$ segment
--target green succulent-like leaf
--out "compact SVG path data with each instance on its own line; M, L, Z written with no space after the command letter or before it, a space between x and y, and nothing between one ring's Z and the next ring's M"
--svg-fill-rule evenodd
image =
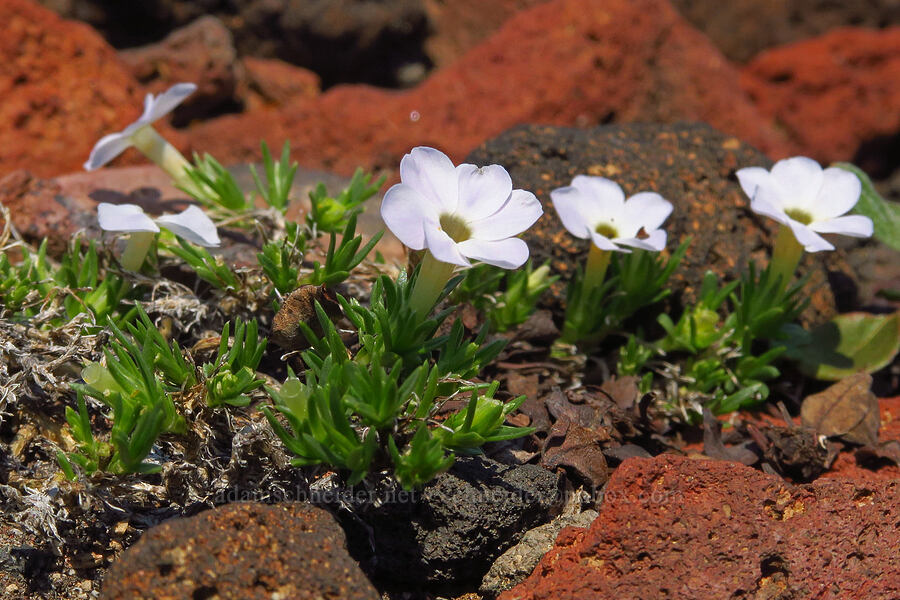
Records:
M268 205L284 213L287 208L291 188L298 166L297 162L291 163L290 158L290 144L285 140L279 162L274 161L265 141L261 141L261 146L264 170L266 175L266 184L262 182L254 165L249 166L258 192Z
M194 165L186 167L185 171L190 183L180 188L205 205L215 209L224 209L234 212L242 212L252 210L253 206L229 171L208 153L201 156L194 154Z
M197 276L219 289L236 289L240 287L237 277L229 266L217 260L203 247L193 246L181 238L177 238L178 246L170 245L168 249L181 258L196 272Z
M422 486L440 473L450 468L455 460L455 455L451 453L447 454L442 443L431 434L427 427L423 425L417 429L406 450L401 454L393 438L388 438L388 447L394 467L395 476L402 486L407 490Z

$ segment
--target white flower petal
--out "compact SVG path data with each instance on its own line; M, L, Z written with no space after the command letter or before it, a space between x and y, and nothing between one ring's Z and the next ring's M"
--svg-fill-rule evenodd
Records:
M593 244L602 250L613 251L617 251L627 253L631 252L629 250L621 248L612 241L606 237L591 230L590 235Z
M458 204L455 212L469 222L486 218L498 212L508 200L512 191L512 181L507 171L501 165L490 165L480 168L470 164L461 164L456 169L458 177Z
M771 188L772 184L771 175L766 169L759 167L750 167L741 169L735 172L742 189L748 198L752 199L756 196L758 188L762 187Z
M807 226L790 218L788 224L798 242L802 245L807 252L827 251L834 250L834 246L820 236Z
M162 226L188 241L201 246L210 247L218 247L221 243L214 223L198 206L190 206L177 215L164 215L156 219L156 223Z
M581 191L572 186L568 186L555 189L550 192L551 199L555 210L566 230L575 237L586 239L590 237L591 227L581 210L587 202Z
M648 233L653 230L657 230L673 211L673 205L656 192L642 192L632 196L625 201L624 208L624 221L618 228L621 237L634 237L642 227Z
M592 231L600 223L609 223L618 228L624 217L624 211L625 195L621 187L613 181L602 177L578 175L572 180L572 186L582 192L585 202L578 208L584 217L588 226Z
M173 110L198 88L194 83L178 83L169 88L166 92L155 98L151 103L148 111L145 107L145 114L141 117L142 124L149 124L161 118Z
M809 227L814 231L820 233L833 233L863 238L870 237L873 235L873 222L869 217L858 215L850 215L827 220L814 222Z
M104 202L97 205L99 227L106 231L131 232L158 232L159 228L144 212L142 208L133 204L116 205Z
M781 188L774 180L769 172L759 167L752 167L739 170L736 174L743 190L751 201L750 208L753 212L772 218L781 223L786 224L788 218L784 211L785 202Z
M84 169L88 171L94 170L104 165L114 159L125 150L132 145L128 136L123 133L116 133L106 135L97 142L92 150L88 160L83 165Z
M438 150L427 147L415 147L401 161L400 170L402 183L410 186L429 201L436 205L439 213L445 212L454 213L457 209L459 194L458 178L457 171L448 157Z
M426 246L433 256L439 261L465 267L471 266L471 264L461 253L456 242L451 238L437 225L426 225L424 228L425 234Z
M773 219L782 224L787 225L790 219L784 212L775 206L766 198L764 193L759 193L751 202L750 208L753 212Z
M823 172L821 166L815 161L806 157L799 156L778 161L773 167L771 172L772 178L780 189L782 196L783 207L785 210L793 208L813 212L816 198L822 186L823 178Z
M491 240L469 239L458 244L459 249L466 257L506 269L515 269L523 265L528 260L529 252L527 244L519 238L511 237L503 240Z
M483 219L468 223L472 238L489 241L500 240L520 234L529 228L542 216L543 212L540 201L530 192L516 189L512 191L509 198L499 211Z
M386 192L381 205L381 216L389 230L405 245L414 250L422 250L425 246L425 240L424 227L425 223L439 224L439 214L436 206L421 195L417 190L406 184L400 183L393 186Z
M616 243L646 250L659 252L665 248L667 239L667 231L658 229L648 232L648 237L644 238L618 238L612 241Z
M156 100L156 97L151 93L146 93L144 100L144 107L141 116L131 125L129 127L141 126L149 124L153 121L153 111Z
M823 182L811 212L816 221L831 219L847 213L858 202L862 189L861 182L855 174L840 168L833 167L826 169L823 173Z

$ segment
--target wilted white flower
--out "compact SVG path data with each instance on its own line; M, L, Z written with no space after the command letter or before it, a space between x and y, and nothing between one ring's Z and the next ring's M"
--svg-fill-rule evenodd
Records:
M861 184L857 176L848 171L834 167L824 169L814 160L804 157L794 157L778 161L769 172L760 166L737 170L737 176L743 190L751 200L751 211L767 216L790 228L796 239L808 252L833 250L834 246L818 234L824 233L835 233L857 237L870 237L873 232L873 223L868 217L857 215L842 216L855 206L861 194Z
M382 219L398 239L413 250L428 249L437 261L465 267L470 266L471 259L508 269L517 268L526 262L530 253L524 241L515 237L530 227L543 213L540 203L533 193L513 188L509 173L500 164L481 167L465 163L455 167L445 154L430 147L416 147L402 159L400 167L401 183L392 186L385 195L381 207Z
M602 177L577 175L569 186L563 187L551 191L551 197L554 207L564 226L572 235L584 239L590 239L597 248L608 251L630 252L625 246L660 252L665 246L668 234L659 228L672 211L672 205L659 194L652 192L637 193L626 200L623 190L617 183Z
M134 146L167 171L177 180L183 177L183 169L187 162L182 155L153 129L152 124L170 112L198 88L194 83L178 83L157 97L148 93L145 98L143 114L133 123L120 132L106 135L96 143L88 159L84 164L84 168L89 171L99 168L115 158L129 147Z
M116 205L108 203L101 203L97 206L99 226L106 231L132 233L149 232L154 233L159 232L160 226L193 243L207 247L218 247L220 243L215 224L202 210L195 206L190 206L179 214L162 216L154 219L145 214L141 207L133 204Z

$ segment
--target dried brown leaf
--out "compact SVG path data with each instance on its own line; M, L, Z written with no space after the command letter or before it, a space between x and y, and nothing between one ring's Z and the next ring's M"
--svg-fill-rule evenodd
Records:
M704 408L703 437L703 453L712 458L720 460L736 461L746 465L753 465L760 459L757 454L743 445L726 447L722 439L722 424L712 414L708 409Z
M639 382L639 378L632 376L618 377L614 377L604 382L600 387L600 391L609 397L617 406L623 410L628 410L634 407L640 397Z
M801 409L801 417L804 425L813 429L820 435L831 437L838 437L847 442L873 446L877 444L880 421L879 408L877 398L871 391L872 377L867 373L858 373L831 386L822 392L807 397L803 402Z
M577 481L584 483L594 490L605 484L609 476L607 464L601 445L610 441L609 433L604 429L591 429L566 421L556 421L544 445L542 464L549 469L563 468Z

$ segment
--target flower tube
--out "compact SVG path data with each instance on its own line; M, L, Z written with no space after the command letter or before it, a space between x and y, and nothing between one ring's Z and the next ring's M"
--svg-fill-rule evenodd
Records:
M99 168L112 160L128 148L134 146L168 173L177 184L189 188L192 184L184 169L190 166L188 162L178 150L156 132L152 124L173 110L198 88L194 83L178 83L159 96L148 93L145 98L143 114L133 123L120 132L106 135L97 142L84 166L85 170L91 171Z
M580 283L580 293L570 299L563 339L575 340L589 332L578 331L583 316L596 309L589 305L596 292L603 284L613 252L630 253L632 248L658 252L666 246L667 232L659 228L672 211L672 205L659 194L652 192L638 193L627 199L622 189L617 183L602 177L577 175L569 186L554 189L550 194L555 209L567 231L576 237L591 241L583 278Z

